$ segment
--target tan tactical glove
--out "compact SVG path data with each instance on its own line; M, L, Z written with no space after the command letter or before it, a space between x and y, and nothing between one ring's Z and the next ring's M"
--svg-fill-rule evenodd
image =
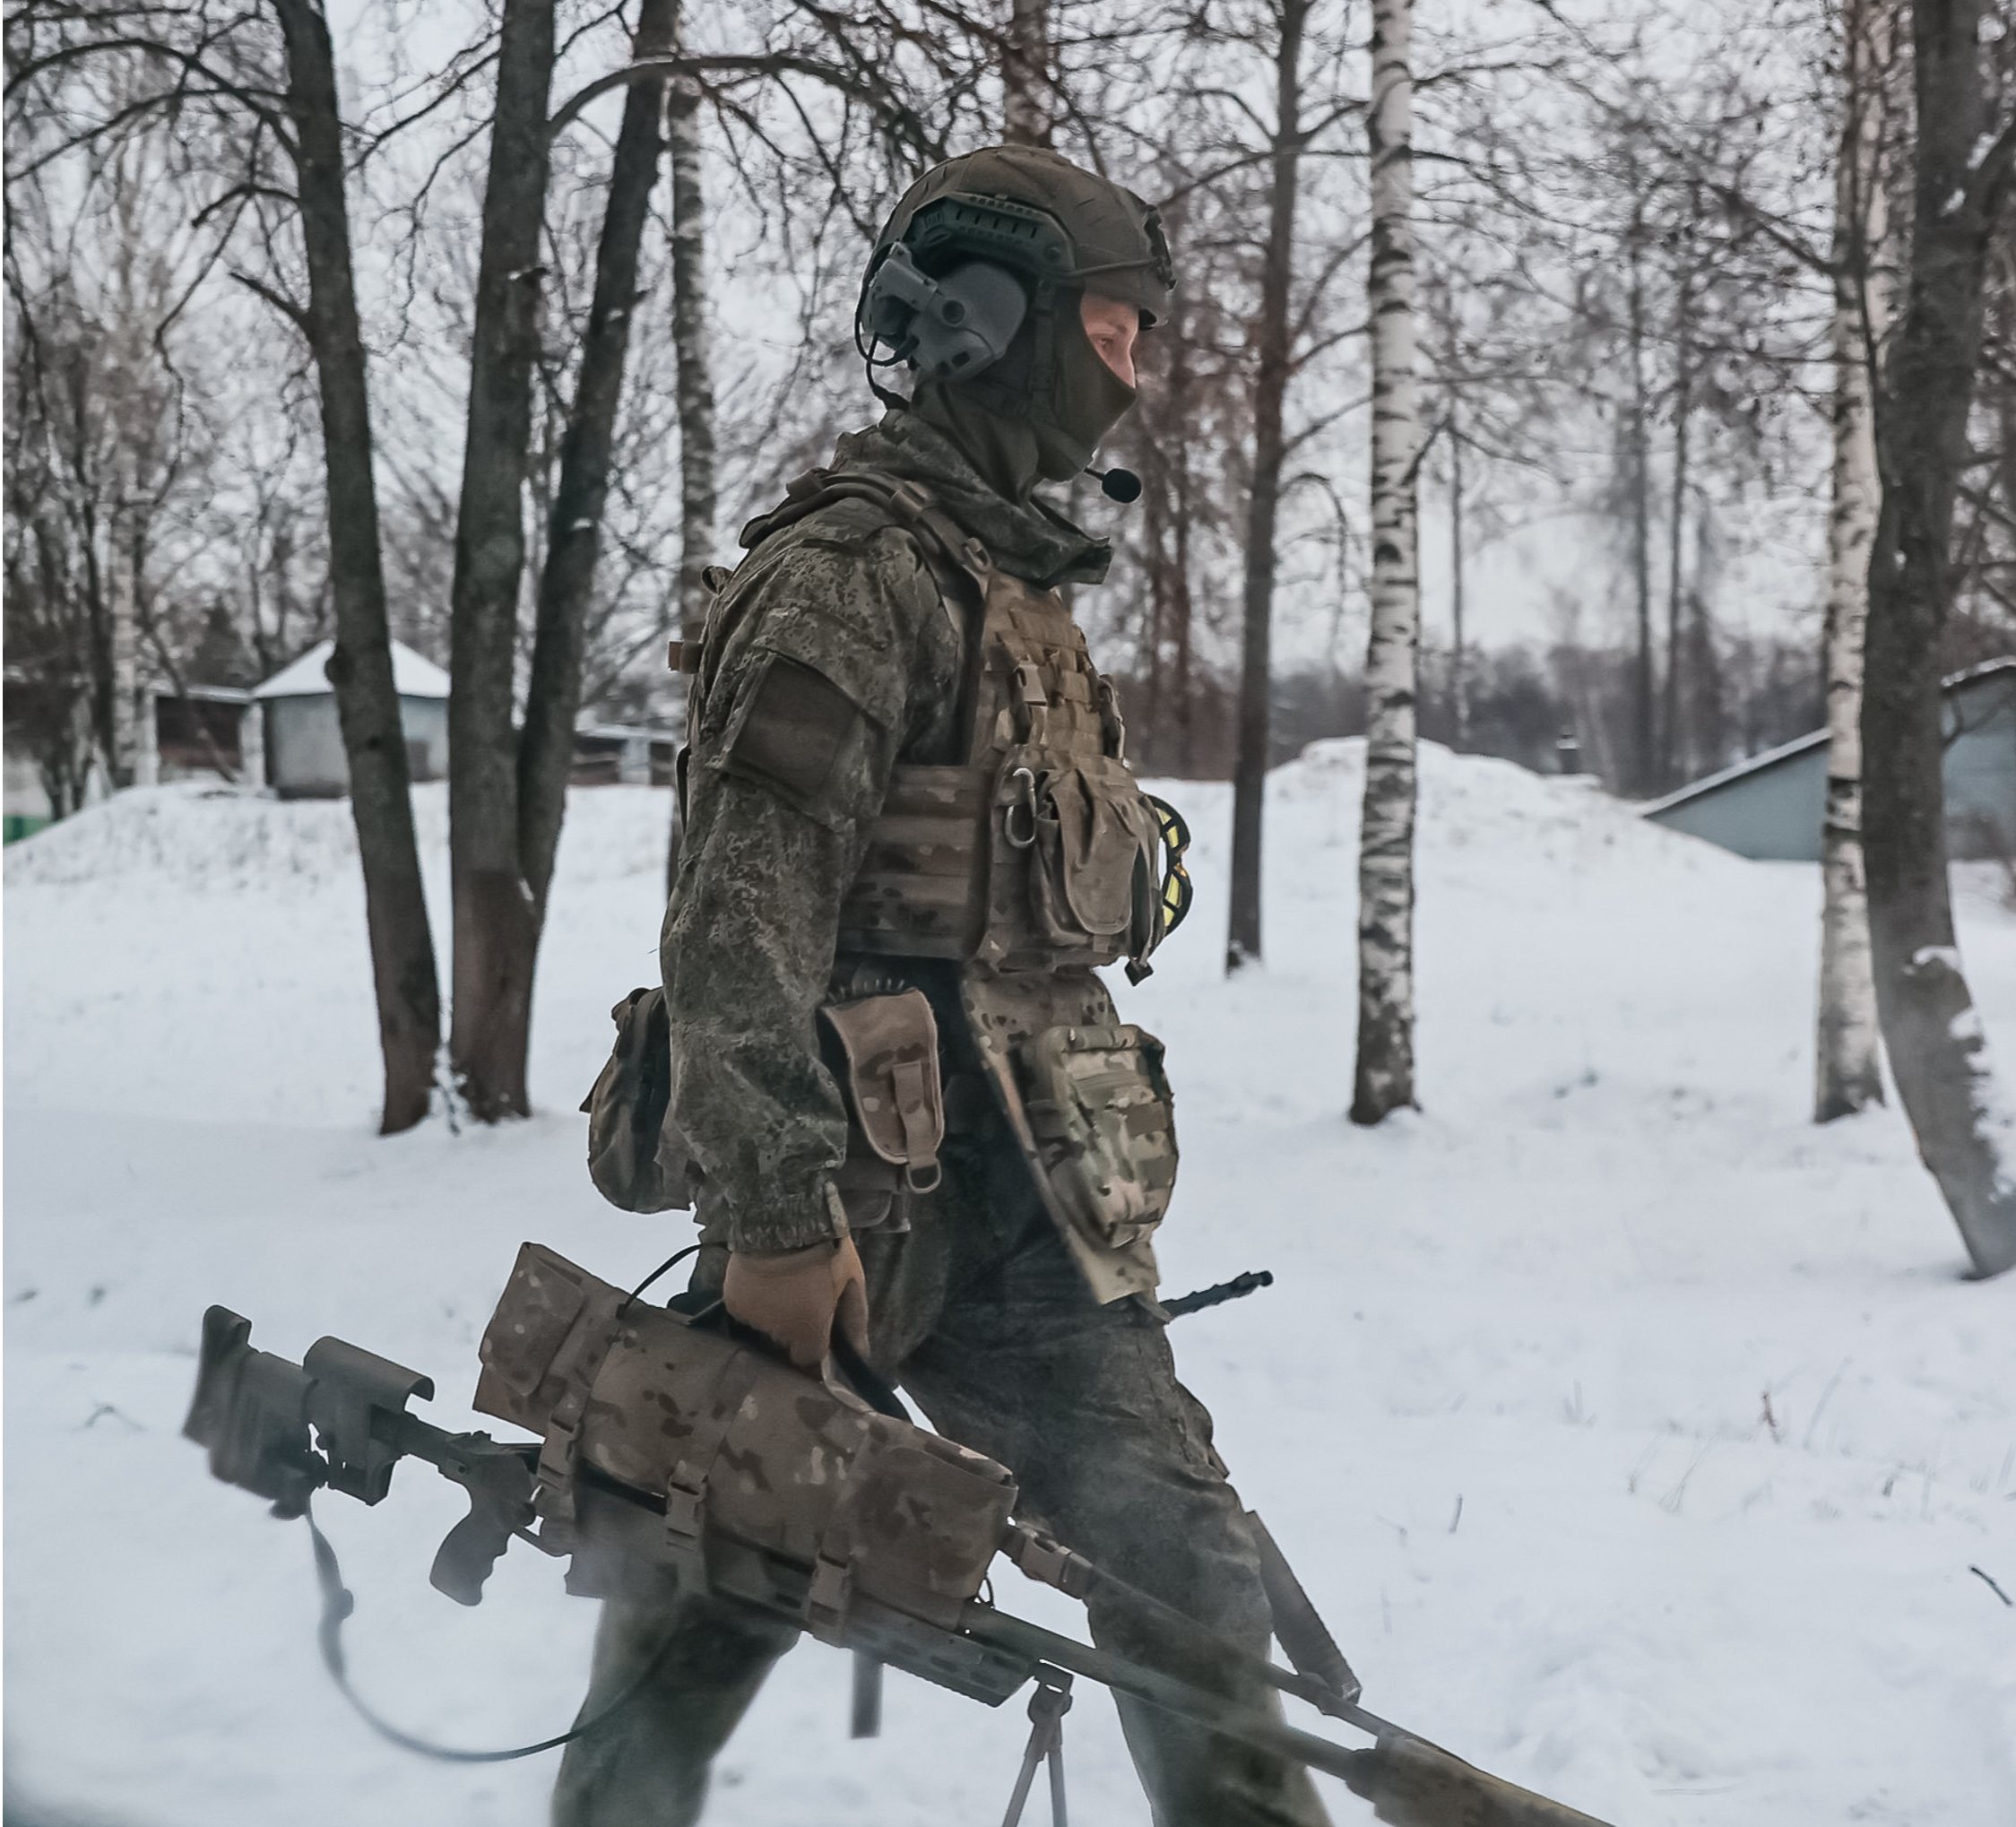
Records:
M762 1332L785 1350L796 1366L816 1373L829 1352L835 1322L858 1352L867 1352L868 1310L862 1266L851 1236L775 1255L731 1254L722 1298L732 1318Z

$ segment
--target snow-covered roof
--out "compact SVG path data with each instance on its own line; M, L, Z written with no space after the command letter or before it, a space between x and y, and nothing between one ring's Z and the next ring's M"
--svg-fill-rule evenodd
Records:
M251 696L257 700L329 694L333 689L326 678L326 667L335 647L333 640L324 640L255 688ZM451 694L449 674L408 645L395 640L391 643L394 686L398 696L444 700Z

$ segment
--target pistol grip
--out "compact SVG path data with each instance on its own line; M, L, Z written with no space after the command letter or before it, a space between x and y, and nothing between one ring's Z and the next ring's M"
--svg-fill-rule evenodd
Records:
M470 1513L443 1540L429 1573L430 1585L462 1606L473 1606L480 1602L483 1587L513 1536L513 1524L496 1501L472 1492Z

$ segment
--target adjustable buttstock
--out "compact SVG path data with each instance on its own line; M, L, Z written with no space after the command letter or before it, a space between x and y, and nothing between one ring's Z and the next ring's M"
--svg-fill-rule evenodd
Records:
M310 1447L308 1405L311 1380L300 1366L249 1346L251 1321L221 1306L212 1306L204 1315L196 1387L183 1433L205 1449L215 1477L272 1501L275 1516L298 1518L326 1474L326 1464Z
M251 1347L249 1320L219 1305L205 1312L196 1389L183 1433L208 1450L211 1471L220 1479L269 1499L280 1518L299 1517L313 1492L324 1486L372 1505L385 1496L394 1468L403 1456L422 1459L469 1492L472 1510L442 1544L430 1577L437 1589L464 1606L477 1605L489 1575L512 1537L532 1524L535 1447L500 1445L483 1433L451 1434L404 1412L409 1398L431 1399L434 1387L426 1376L333 1338L316 1341L299 1365Z

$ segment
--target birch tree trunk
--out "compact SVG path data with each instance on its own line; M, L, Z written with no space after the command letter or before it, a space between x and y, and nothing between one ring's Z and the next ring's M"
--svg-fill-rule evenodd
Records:
M1861 827L1862 765L1860 723L1869 568L1880 505L1872 396L1872 363L1890 336L1891 252L1886 247L1887 203L1880 159L1880 86L1890 62L1890 0L1852 0L1845 13L1844 109L1836 178L1832 348L1835 378L1823 660L1829 729L1829 760L1822 839L1823 902L1816 1042L1814 1121L1823 1123L1883 1100L1876 995L1872 965Z
M1052 145L1054 110L1051 89L1049 0L1010 0L1009 23L1002 57L1003 108L1003 140L1008 143L1048 148Z
M1876 443L1882 496L1871 566L1863 715L1864 826L1873 965L1884 1047L1919 1149L1957 1223L1977 1274L1993 1275L2016 1266L2016 1113L1993 1078L1984 1028L1968 990L1955 941L1944 847L1940 644L1951 598L1951 542L1959 477L1971 459L1967 424L1982 346L1984 271L2016 169L2016 123L1987 121L1980 42L1982 0L1916 0L1913 12L1916 135L1913 228L1904 306L1877 398Z
M1269 225L1263 262L1254 403L1254 455L1245 539L1242 678L1233 802L1227 974L1261 957L1261 870L1265 790L1271 740L1271 615L1276 568L1276 528L1285 451L1285 396L1292 363L1290 303L1300 155L1301 56L1311 0L1282 0L1277 16L1280 37L1276 48L1276 109L1272 142Z
M420 1122L428 1111L441 1028L438 981L417 853L407 757L393 672L374 472L366 358L356 304L333 48L324 14L314 0L274 0L288 58L287 108L297 133L296 171L310 305L302 323L317 370L326 482L330 584L336 633L329 669L348 762L352 814L358 836L385 1076L382 1132L395 1133Z
M516 751L512 719L518 607L525 560L523 488L532 425L531 379L539 348L541 237L549 160L547 119L554 48L554 0L506 0L503 12L474 314L463 473L458 510L452 599L449 795L454 926L451 1058L471 1111L481 1121L530 1113L524 1069L538 923L520 858Z
M676 78L668 91L667 116L671 202L672 326L676 369L675 382L680 446L681 544L677 594L683 664L697 663L709 597L703 575L711 561L716 511L716 428L706 322L705 208L699 126L700 93L691 79ZM668 849L667 892L677 878L682 820L675 790ZM674 4L672 29L676 39L679 30L679 9Z
M1419 613L1417 487L1423 442L1416 376L1416 278L1414 259L1410 63L1413 0L1373 0L1371 40L1372 83L1368 121L1371 144L1371 247L1369 293L1372 358L1372 396L1371 629L1366 666L1367 741L1359 867L1358 1018L1352 1121L1374 1125L1397 1108L1415 1106L1413 931Z
M534 946L542 934L548 895L564 813L580 693L585 621L593 584L633 310L636 303L639 253L663 146L660 125L666 86L662 81L637 81L627 89L597 255L595 283L574 399L566 425L540 588L529 691L517 758L519 853L532 901ZM671 50L678 0L643 0L632 59L665 56Z

